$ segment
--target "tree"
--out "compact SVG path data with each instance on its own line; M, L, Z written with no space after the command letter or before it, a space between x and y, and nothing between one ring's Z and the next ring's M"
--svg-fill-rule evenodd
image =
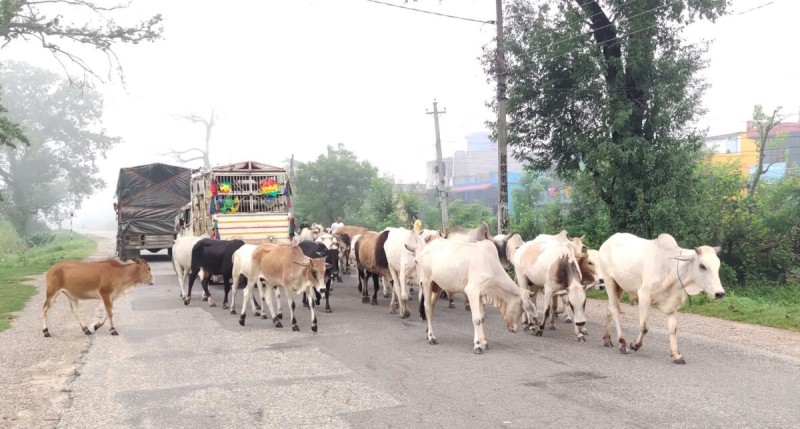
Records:
M0 185L8 200L1 208L20 235L29 234L31 225L39 216L54 222L65 209L78 208L83 198L105 184L98 176L97 158L102 157L120 139L106 135L101 122L103 107L101 95L89 88L79 89L54 74L23 63L8 62L0 66L0 80L4 81L3 96L9 108L9 120L22 124L31 143L18 149L0 148Z
M786 135L777 135L771 136L773 130L781 124L780 112L781 107L774 109L771 115L767 115L763 110L762 105L755 105L753 115L753 120L748 131L754 129L759 134L755 142L758 152L758 162L756 166L751 180L748 185L748 195L753 196L758 188L762 175L766 174L773 165L784 158L781 156L776 156L767 161L766 157L769 149L776 149L786 144Z
M121 26L115 23L111 16L116 11L126 9L131 3L104 6L93 0L0 0L0 36L5 42L2 47L19 40L39 42L45 50L49 51L62 67L70 83L84 86L90 77L102 82L104 80L88 61L76 53L76 48L80 46L89 46L105 55L109 66L108 77L110 80L113 69L124 80L121 66L114 48L116 44L134 44L160 39L162 32L161 23L162 19L161 15L157 15L131 26ZM0 146L14 146L18 143L29 144L28 140L20 127L3 116L3 109L0 105ZM77 16L87 11L91 12L94 19L86 24L73 24L74 20L64 15ZM75 65L83 72L83 78L75 81L67 69L67 64ZM100 24L93 24L99 20Z
M539 171L554 167L559 176L568 179L584 171L599 201L607 206L613 229L649 236L668 230L681 220L674 218L665 220L657 215L657 204L680 201L688 186L703 138L702 133L691 125L700 110L701 97L706 84L696 76L704 65L703 48L683 42L679 36L687 24L697 19L713 20L726 11L726 0L655 0L644 2L630 2L626 0L551 2L534 5L528 0L511 0L507 7L507 49L509 143ZM494 76L494 55L488 50L483 61L488 75Z
M202 160L206 169L210 168L210 142L212 130L215 125L215 109L212 109L208 119L194 113L186 115L179 115L178 118L201 124L205 127L205 145L204 149L194 147L183 151L172 150L162 155L172 155L176 161L182 164L198 160ZM192 153L197 154L188 158L184 158L184 155L188 156Z
M373 166L367 161L359 161L354 153L346 149L342 143L335 148L329 145L326 153L320 155L315 161L298 165L294 179L295 193L295 208L298 216L306 218L311 221L323 223L330 223L338 216L343 216L357 213L363 206L372 183L372 179L377 177L377 168Z

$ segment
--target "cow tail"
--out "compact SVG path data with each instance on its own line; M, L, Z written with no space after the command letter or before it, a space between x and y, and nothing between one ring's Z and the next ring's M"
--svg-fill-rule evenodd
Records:
M384 247L384 245L388 238L390 231L382 231L377 238L375 246L375 262L377 267L388 269L388 259Z
M200 269L200 263L202 259L204 251L204 248L210 245L210 239L202 239L193 246L191 254L191 261L190 266L191 272L197 273Z
M356 261L357 264L360 265L359 249L361 244L361 240L358 240L354 245L352 249L352 250L354 253L354 254Z

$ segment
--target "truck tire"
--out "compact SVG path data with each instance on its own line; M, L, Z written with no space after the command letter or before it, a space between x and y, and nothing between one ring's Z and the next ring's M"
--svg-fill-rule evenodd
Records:
M138 258L142 255L139 249L123 249L122 260L126 261L130 259Z
M168 254L170 257L171 259L172 255L172 249L171 247L166 250L168 250Z

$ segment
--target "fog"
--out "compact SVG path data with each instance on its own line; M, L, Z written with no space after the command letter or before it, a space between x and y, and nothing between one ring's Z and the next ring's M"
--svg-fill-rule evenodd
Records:
M155 162L175 163L171 157L158 155L172 149L186 149L204 144L204 127L173 117L191 112L206 116L215 108L218 116L211 143L211 163L219 164L250 159L280 165L293 154L298 162L314 160L329 145L340 143L402 182L424 182L426 161L435 157L433 119L425 113L435 97L448 112L440 118L444 155L465 147L464 136L484 129L494 113L485 105L495 93L479 62L482 46L493 41L495 26L408 11L360 0L306 0L220 3L216 2L135 0L124 16L143 19L157 13L164 14L164 40L117 49L127 84L116 81L99 86L105 101L104 121L109 134L124 139L99 165L107 187L86 200L73 221L77 229L114 229L113 196L119 168ZM733 0L734 15L721 18L717 23L692 25L689 40L711 39L706 76L711 86L703 100L708 112L699 125L713 134L742 131L756 103L770 110L778 104L796 115L800 106L800 75L790 59L797 46L792 20L800 14L799 1ZM494 20L494 0L421 0L409 6L481 20ZM58 63L38 46L15 42L2 50L2 58L26 61L64 74ZM92 63L102 70L106 62ZM386 0L401 5L403 0Z

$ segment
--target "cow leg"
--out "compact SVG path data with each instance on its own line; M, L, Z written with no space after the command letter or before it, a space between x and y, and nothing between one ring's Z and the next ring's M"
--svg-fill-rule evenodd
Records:
M465 302L465 311L471 311L471 305L469 299L466 299Z
M112 300L110 295L107 294L102 296L103 306L104 304L106 316L108 320L109 324L109 333L114 336L119 335L115 328L113 320L113 316L112 311L113 307Z
M48 327L48 313L53 303L55 298L60 291L54 292L56 293L51 292L48 287L45 301L43 305L43 328L42 330L44 337L51 337Z
M242 308L239 323L241 326L245 326L246 312L246 308L249 301L253 293L253 289L257 281L252 281L249 277L243 293ZM235 315L235 311L233 308L233 301L231 304L232 311L230 312Z
M204 293L204 300L207 300L209 304L209 307L216 307L216 304L211 297L208 287L209 281L210 283L211 274L204 271L204 274L201 283Z
M562 295L561 298L561 305L563 308L564 319L564 323L572 323L571 308L569 307L568 296L569 295Z
M278 286L274 286L273 289L275 292L277 308L277 315L278 319L283 319L282 307L282 303L280 299L281 297L281 290ZM286 293L289 294L288 290Z
M550 307L551 309L549 321L549 330L555 330L556 328L555 323L557 316L556 310L558 306L558 295L552 295L550 302Z
M682 365L686 363L684 359L678 351L676 334L677 330L677 312L673 312L666 315L671 353L671 357L673 358L673 363L677 364ZM640 302L643 301L642 297L639 297Z
M379 289L379 277L377 274L373 274L374 293L371 301L371 305L378 305L377 296Z
M320 304L321 295L320 292L315 289L313 289L314 294L315 298L315 305L319 306Z
M534 317L533 321L529 316L528 312L523 312L523 320L526 326L526 329L532 332L536 332L536 326L538 322ZM521 289L528 290L528 278L522 273L518 272L515 273L516 281L518 285ZM531 302L535 305L531 313L536 314L535 302L536 302L535 296L532 296Z
M325 296L325 311L326 313L330 313L332 312L331 308L329 304L329 299L331 292L331 288L332 278L328 278L326 282L326 288L327 288Z
M223 275L224 293L223 305L223 309L228 309L228 302L229 294L231 290L231 278L226 275Z
M381 279L383 294L384 298L389 298L390 296L390 290L387 286L386 279L387 278L383 277Z
M398 280L394 280L394 289L396 293L399 289L399 293L398 297L400 306L401 318L404 319L410 317L410 309L409 304L410 297L408 289L407 278L403 275L399 275ZM399 288L397 287L399 282Z
M307 292L304 291L302 297L302 303L305 308L309 308L309 300L307 296Z
M287 297L287 303L289 307L290 311L291 320L292 326L292 331L299 331L300 329L297 323L295 315L294 316L295 305L291 291L285 289Z
M359 291L362 295L362 303L369 303L368 284L369 275L366 271L360 268L356 268L357 274L359 278Z
M540 324L539 328L539 332L537 332L537 336L542 336L546 321L551 317L552 306L553 302L553 288L551 284L546 284L544 290L544 304L545 306L543 319Z
M618 348L621 353L627 353L627 344L619 322L619 301L618 294L622 294L622 289L612 280L609 285L607 278L606 288L608 296L607 326L606 328L607 332L604 336L606 346L611 347L610 333L608 333L609 327L609 318L614 321L619 343Z
M230 299L230 304L231 314L236 314L235 309L235 299L239 288L242 281L244 277L240 275L234 275L233 280L232 293ZM246 300L242 302L246 302Z
M644 293L640 293L638 297L640 326L639 334L633 344L631 344L631 350L638 351L642 346L644 337L648 331L647 323L648 319L648 312L651 301L651 296L646 292Z
M398 280L398 276L395 270L390 268L389 271L391 280L387 280L384 276L382 279L384 288L384 297L388 297L388 294L386 292L386 282L391 281L392 290L391 295L391 299L389 307L390 309L390 314L397 314L398 310L400 306L399 299L400 301L400 291L399 293L400 284Z
M472 303L471 308L472 320L474 328L474 338L473 349L474 353L479 354L488 349L483 326L485 315L482 310L482 306L480 300L480 293L477 287L468 284L465 291L468 302Z
M184 303L185 305L189 305L191 298L193 285L198 275L199 270L195 270L191 269L189 273L188 285L188 289L186 294L184 298Z
M70 304L70 308L73 314L81 327L83 333L87 335L91 335L91 331L83 324L78 313L78 309L79 305L78 300L68 295L67 296Z
M311 318L312 322L311 325L311 329L314 333L318 331L318 324L315 312L316 305L313 299L310 299L310 306ZM316 291L313 286L309 286L309 293L311 293L316 292Z
M272 319L273 323L276 328L282 328L283 326L279 319L281 319L275 315L275 310L273 305L273 301L275 293L275 286L268 284L266 286L266 297L264 300L264 304L268 309L270 316ZM264 313L262 308L262 318L264 318ZM278 296L278 301L280 298Z
M427 331L426 329L428 343L432 345L438 344L433 331L432 321L433 315L433 291L435 283L431 281L423 282L423 292L425 312L425 318L427 321Z

